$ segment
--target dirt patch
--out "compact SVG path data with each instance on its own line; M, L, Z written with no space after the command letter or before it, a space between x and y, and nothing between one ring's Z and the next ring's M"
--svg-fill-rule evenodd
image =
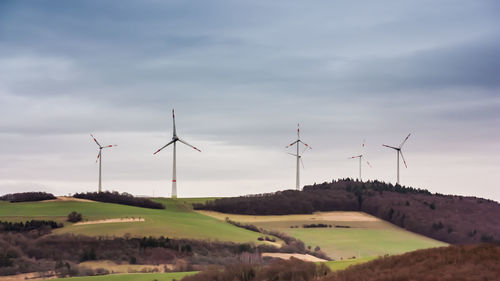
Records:
M81 225L97 224L114 223L134 222L143 222L146 220L143 218L116 218L114 219L107 219L90 221L80 222L74 224L74 226Z
M103 268L114 274L119 273L137 273L144 272L142 273L150 272L154 272L165 273L174 268L174 265L170 264L146 265L140 265L134 264L136 265L126 264L118 264L112 261L106 260L101 260L99 261L89 261L80 263L79 266L90 268L95 270L99 268Z
M279 258L287 260L291 258L292 257L305 261L312 262L325 262L328 260L318 258L308 254L297 254L277 253L262 253L263 258L264 257L268 257Z
M84 202L95 202L93 203L97 202L95 201L84 199L77 198L66 196L59 196L55 198L57 199L47 200L42 201L45 202L56 202L67 201Z
M321 212L315 213L316 217L317 220L336 221L379 221L381 220L373 216L363 212L340 212L336 211L338 212Z
M15 281L36 280L40 280L55 279L54 272L50 272L44 273L33 272L35 273L29 273L21 274L6 276L0 276L0 281Z

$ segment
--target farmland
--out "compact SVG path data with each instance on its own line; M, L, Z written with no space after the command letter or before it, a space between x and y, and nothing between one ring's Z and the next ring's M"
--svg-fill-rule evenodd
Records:
M19 203L10 203L0 200L0 220L9 221L22 221L34 219L50 219L65 223L65 227L55 230L53 234L62 234L66 233L81 234L91 236L122 236L126 234L137 237L150 236L167 236L173 238L204 239L227 241L239 243L252 242L258 243L259 234L234 226L213 218L191 211L190 201L199 201L205 199L157 199L167 206L165 210L150 209L114 204L95 202L69 201L33 202ZM76 225L65 222L67 216L72 210L83 214L84 220L97 220L119 218L143 218L145 221L98 224Z
M93 236L120 236L129 235L134 237L153 236L167 236L173 238L206 239L242 243L247 242L264 243L257 240L261 234L231 225L223 221L226 217L239 222L254 224L261 228L283 232L301 240L313 249L318 246L329 256L337 260L355 257L362 258L406 252L424 248L443 246L447 244L405 230L394 225L362 212L320 212L313 214L298 215L264 216L235 215L206 211L193 211L191 207L192 203L205 201L209 198L193 198L189 199L154 199L166 206L166 210L149 209L108 203L73 201L59 201L15 203L0 202L0 220L21 221L31 219L51 219L66 223L64 228L53 230L54 234L72 233ZM65 222L66 215L72 211L82 212L84 219L89 221L118 218L141 218L145 221L78 225ZM329 225L340 225L346 228L303 228L302 224L323 223Z
M201 213L222 220L228 217L232 220L255 225L264 229L283 232L301 240L313 249L317 246L329 256L335 259L363 258L408 252L419 249L443 246L448 244L410 232L372 216L362 212L320 212L308 215L255 216L226 214L208 211L198 211ZM302 228L307 224L321 224L332 225L332 227L320 228Z

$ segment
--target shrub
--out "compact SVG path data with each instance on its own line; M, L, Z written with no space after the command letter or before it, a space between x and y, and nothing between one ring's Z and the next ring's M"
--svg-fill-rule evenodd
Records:
M317 224L305 224L304 223L303 228L325 228L330 227L326 224L319 223Z
M82 214L80 213L75 212L77 211L72 211L68 216L67 221L74 223L78 222L82 220Z

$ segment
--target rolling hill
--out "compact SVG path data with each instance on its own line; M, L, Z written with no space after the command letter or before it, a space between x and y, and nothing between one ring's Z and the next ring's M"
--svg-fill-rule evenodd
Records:
M259 243L258 234L197 213L192 211L190 201L200 202L206 199L186 199L182 200L162 199L155 199L166 205L166 210L161 210L144 208L108 203L77 201L49 201L14 203L0 201L0 221L24 221L34 219L50 219L65 223L65 227L55 230L52 234L63 234L68 233L92 236L121 236L128 234L135 237L152 236L165 236L173 238L204 239L227 241L242 243L250 242ZM72 210L83 214L84 219L89 221L118 218L143 218L145 222L130 222L82 225L76 225L65 222L67 216Z
M25 221L33 219L53 220L64 224L64 227L53 229L52 233L33 242L21 239L10 239L27 247L26 255L44 248L53 250L59 245L66 248L70 245L83 248L60 256L70 257L71 253L79 255L73 262L86 260L92 255L98 259L107 257L113 252L104 249L121 244L125 249L137 247L149 240L132 240L151 236L153 240L148 254L137 254L138 249L127 253L120 252L119 262L127 264L134 254L145 265L156 255L163 262L173 262L178 259L189 262L188 256L198 256L196 260L197 268L181 267L190 270L200 270L200 264L213 262L221 264L239 259L263 262L261 258L252 253L256 248L248 248L247 244L280 246L286 242L269 233L281 233L301 240L311 251L320 250L337 261L328 263L332 268L340 269L349 265L370 260L380 256L404 253L420 249L444 246L448 244L406 230L367 213L356 211L315 212L311 214L281 215L239 215L200 210L194 211L191 205L202 206L210 206L222 199L210 198L168 199L158 198L152 199L165 205L166 209L154 209L68 198L60 198L55 200L14 203L0 201L0 221ZM156 244L162 236L177 239L192 239L190 240L174 240L179 246L155 250ZM77 224L66 222L67 215L73 211L82 213L86 224ZM253 225L270 232L260 233L236 226L226 221L226 217L233 221ZM217 253L214 257L200 255L195 251L209 251L211 242L207 243L195 241L212 241ZM354 192L346 192L324 198L334 198L340 194L345 204L352 204L347 198L353 197L356 203L357 198ZM272 210L280 210L281 206L278 200ZM195 252L184 251L184 246L189 245ZM263 236L269 236L276 242L264 241ZM167 275L161 275L157 280L169 280ZM105 239L109 239L110 246L101 245ZM111 219L124 219L120 222L108 221ZM116 280L128 280L129 275L122 275L123 279ZM325 189L315 188L315 192L321 192ZM246 197L254 200L260 196ZM63 235L86 235L84 236L65 236ZM220 244L229 242L237 244ZM42 257L48 255L34 254ZM225 260L224 252L229 259Z
M202 204L195 204L195 209L216 211L224 213L258 215L310 214L319 211L362 211L416 233L449 243L500 242L500 204L494 201L480 198L437 194L432 194L426 190L412 188L375 181L371 182L361 182L347 179L309 186L305 186L303 191L289 190L266 194L262 194L229 198L222 198Z

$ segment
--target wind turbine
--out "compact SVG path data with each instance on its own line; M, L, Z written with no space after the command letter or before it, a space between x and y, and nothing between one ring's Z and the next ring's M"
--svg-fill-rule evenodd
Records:
M92 134L90 134L93 139L95 142L99 147L99 152L96 160L96 164L98 160L99 162L99 177L98 188L98 192L101 193L102 189L102 175L101 177L102 171L102 149L109 148L117 146L118 145L111 145L101 146L100 144Z
M395 147L383 144L383 146L390 148L391 148L397 151L397 184L399 184L399 178L400 180L399 173L399 162L400 154L403 161L406 168L407 168L407 165L402 152L402 148L405 143L410 136L411 134L410 132L408 135L400 145L399 147Z
M173 136L171 141L164 146L159 149L155 152L152 154L155 154L159 152L171 144L173 144L173 167L172 186L172 198L177 198L177 190L176 169L176 142L178 141L200 152L202 151L186 142L178 137L176 133L175 118L174 109L172 110L173 124Z
M297 150L296 154L290 153L288 154L295 156L296 158L296 190L300 190L300 171L299 162L302 162L301 157L303 156L299 153L299 149L300 143L301 143L305 145L305 149L301 152L303 153L308 149L312 149L309 145L300 140L300 128L299 124L297 124L298 128L297 129L297 140L285 147L288 148L296 144L297 146ZM303 165L303 163L302 163L302 167Z
M359 179L362 183L362 163L363 157L366 157L362 154L355 156L347 158L350 159L354 159L359 158ZM370 165L369 161L365 160L366 164L371 167L371 163ZM365 141L363 140L362 148L364 149L365 145Z

